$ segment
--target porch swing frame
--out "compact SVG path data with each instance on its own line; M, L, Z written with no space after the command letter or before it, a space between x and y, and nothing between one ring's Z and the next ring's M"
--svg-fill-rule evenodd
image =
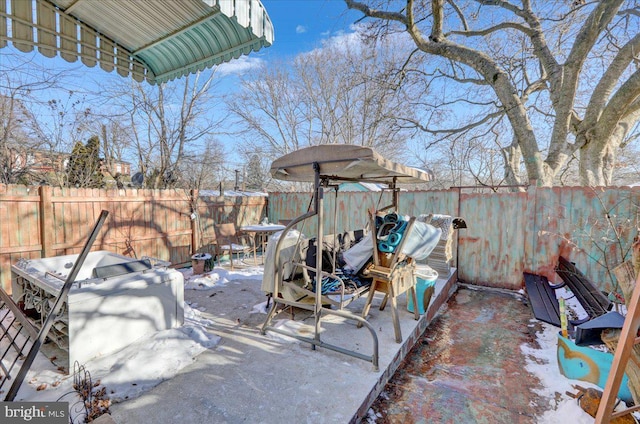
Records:
M318 346L370 362L375 371L379 371L379 343L375 328L363 317L343 308L349 303L368 293L368 287L363 288L350 296L348 302L344 301L344 282L334 274L323 271L324 203L325 189L344 182L386 183L392 193L392 202L376 212L392 209L397 210L399 199L398 183L422 183L430 181L433 177L430 172L408 167L389 161L370 148L350 145L320 145L302 149L284 156L273 162L270 173L276 178L292 181L313 182L314 188L312 201L313 208L289 222L278 239L275 249L274 283L272 295L273 302L261 330L262 335L269 331L285 335L312 345L313 350ZM316 256L315 268L300 264L295 264L315 272L316 283L313 293L314 303L283 298L279 293L283 283L283 271L285 264L280 254L287 233L301 223L312 218L317 219ZM349 320L355 321L358 327L364 326L370 332L373 352L369 355L321 340L321 321L324 316L336 316ZM314 333L313 338L282 329L271 324L279 308L288 306L312 311L314 318ZM336 277L342 284L340 302L327 302L327 297L321 293L321 281L324 276ZM327 303L337 306L336 310L322 307ZM336 219L336 211L334 211L334 224Z

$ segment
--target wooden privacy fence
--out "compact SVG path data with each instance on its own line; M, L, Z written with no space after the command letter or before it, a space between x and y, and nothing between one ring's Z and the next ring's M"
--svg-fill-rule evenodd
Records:
M560 255L568 258L602 289L609 290L616 280L610 273L630 245L640 221L640 188L600 188L576 187L542 188L531 186L525 192L480 194L461 189L434 191L401 191L399 213L410 215L437 213L463 217L469 228L457 231L458 241L456 251L458 274L461 280L473 284L517 290L523 286L522 272L538 273L558 283L554 268ZM0 282L7 291L10 286L10 265L20 258L33 259L79 252L86 236L101 210L106 209L111 213L94 247L132 256L152 256L178 264L188 262L194 252L208 251L215 238L213 227L215 223L233 222L238 226L260 222L267 215L271 222L297 217L312 207L310 193L271 193L268 199L261 197L199 197L197 191L175 190L104 190L0 185ZM390 198L387 192L339 192L337 198L328 192L325 198L326 216L325 228L328 233L365 227L367 209L388 205ZM316 233L315 223L299 229L308 236Z
M416 215L433 213L459 216L465 219L468 228L457 231L458 242L456 252L459 279L467 283L516 290L523 288L523 271L544 275L553 282L561 282L554 270L560 254L575 262L578 268L602 289L610 290L616 283L610 272L621 260L621 256L629 247L640 223L640 188L606 188L572 187L542 188L531 186L524 192L470 194L466 189L454 189L439 191L404 191L400 193L400 214ZM338 232L364 227L367 209L388 204L388 192L381 196L379 192L342 192L337 195L326 193L326 232ZM273 220L288 219L307 211L311 195L307 193L270 193L268 216ZM315 234L316 227L314 223L300 230L307 236ZM338 213L335 225L332 218L334 209Z
M0 185L0 284L5 290L10 291L10 266L21 258L31 259L79 253L93 224L102 210L109 210L109 217L96 240L93 250L107 250L134 257L149 256L169 261L174 264L189 262L192 253L206 250L215 237L213 231L213 223L233 222L238 226L257 223L265 216L267 201L265 197L252 196L232 197L198 197L198 190L164 190L134 189L120 190L57 188L45 186L33 187L14 185Z

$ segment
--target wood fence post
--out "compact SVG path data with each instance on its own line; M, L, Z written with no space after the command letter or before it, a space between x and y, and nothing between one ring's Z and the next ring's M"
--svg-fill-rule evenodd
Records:
M531 180L526 190L526 209L524 212L524 218L527 223L524 228L523 243L524 241L523 252L523 258L522 262L524 266L524 270L533 271L537 270L538 260L535 254L536 250L536 245L538 237L538 212L537 208L538 184L538 180Z
M39 186L40 204L39 202L40 210L40 240L42 248L40 256L44 258L53 256L53 248L54 224L53 214L52 191L52 187L48 186Z
M455 240L456 244L455 259L455 267L458 272L460 268L459 263L459 257L460 235L460 230L455 230L456 236ZM457 198L456 217L461 217L461 189L459 186L457 189Z
M190 194L191 198L189 215L191 222L191 255L196 254L199 248L199 222L200 218L198 213L198 209L199 193L198 189L192 189Z

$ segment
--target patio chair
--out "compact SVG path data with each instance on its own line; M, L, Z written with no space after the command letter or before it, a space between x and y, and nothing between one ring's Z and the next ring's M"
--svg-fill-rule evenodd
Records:
M240 253L244 257L254 250L253 241L248 236L244 235L237 231L235 224L231 223L224 223L222 224L215 224L214 229L216 237L215 243L216 255L218 258L218 262L220 265L220 257L225 254L229 254L230 262L230 266L233 271L234 268L233 254L237 255L237 260L240 261Z

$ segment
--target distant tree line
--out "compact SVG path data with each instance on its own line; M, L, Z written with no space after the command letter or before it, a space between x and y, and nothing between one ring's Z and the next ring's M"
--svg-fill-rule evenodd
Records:
M235 92L223 93L218 87L222 77L214 68L157 86L121 79L108 79L98 92L69 90L69 81L77 77L76 70L56 74L44 69L28 74L35 65L20 55L0 62L0 183L33 183L28 154L34 150L71 153L65 175L49 179L53 185L103 186L96 168L113 169L112 162L129 161L142 178L142 187L219 189L225 183L233 185L236 170L241 170L243 188L258 191L292 187L271 179L268 170L274 158L309 145L345 143L371 147L393 160L433 170L437 180L424 187L524 185L534 181L539 185L616 185L640 182L640 71L637 64L640 47L640 0L614 0L603 2L476 0L345 0L345 7L362 13L354 32L329 38L314 50L260 65L243 75ZM241 159L230 163L231 152ZM111 176L121 187L122 178ZM233 140L226 147L220 139Z

